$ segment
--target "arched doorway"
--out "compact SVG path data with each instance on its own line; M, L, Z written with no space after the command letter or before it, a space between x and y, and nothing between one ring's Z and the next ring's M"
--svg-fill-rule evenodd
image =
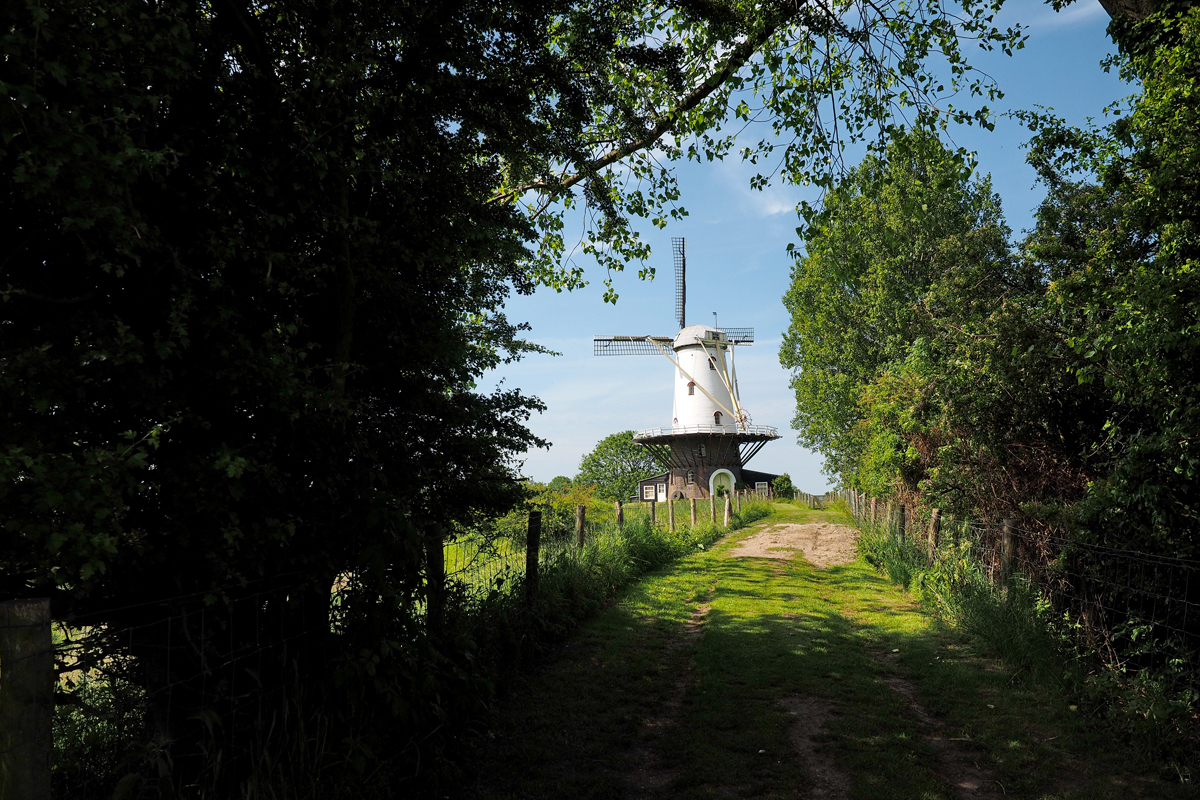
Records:
M710 475L709 484L709 490L710 496L715 497L720 488L724 488L728 494L732 494L735 483L734 475L728 469L717 469Z

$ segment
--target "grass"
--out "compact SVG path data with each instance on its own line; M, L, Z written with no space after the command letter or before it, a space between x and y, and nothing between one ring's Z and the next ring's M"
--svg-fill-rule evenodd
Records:
M989 771L1006 796L1053 800L1187 796L1185 788L1144 779L1137 757L1079 714L1050 684L1003 668L979 639L947 629L921 610L913 598L863 560L819 571L799 557L786 561L728 557L729 548L761 526L756 526L656 571L629 588L521 682L474 743L475 779L463 795L480 798L761 797L805 797L814 781L811 765L795 755L787 702L800 697L827 705L832 711L818 739L818 752L846 776L852 798L948 798L957 796L946 781L946 769L908 701L887 682L903 680L960 753ZM834 513L778 503L766 523L836 521Z

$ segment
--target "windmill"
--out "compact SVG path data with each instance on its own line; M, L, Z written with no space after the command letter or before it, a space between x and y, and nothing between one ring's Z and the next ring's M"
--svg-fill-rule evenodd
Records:
M754 425L739 393L734 355L735 346L753 344L753 328L726 328L686 324L686 239L672 238L675 283L675 315L680 329L675 336L635 335L593 336L595 356L661 355L671 362L675 369L673 418L671 426L636 431L635 441L646 448L667 472L640 485L638 500L657 500L710 497L722 488L730 492L737 483L764 483L757 479L776 477L744 470L744 466L768 442L780 437L776 428Z

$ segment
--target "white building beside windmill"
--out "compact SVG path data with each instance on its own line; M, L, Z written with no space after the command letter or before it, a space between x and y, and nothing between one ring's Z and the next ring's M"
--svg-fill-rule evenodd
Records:
M648 449L665 472L640 482L637 500L698 499L729 492L740 485L766 493L776 475L747 470L744 465L770 440L780 438L776 428L753 425L739 394L734 356L735 346L753 343L753 328L724 329L702 325L686 326L686 245L684 239L673 239L676 285L676 315L681 328L675 337L649 336L594 336L595 355L664 355L674 366L674 399L671 425L636 431L634 440Z

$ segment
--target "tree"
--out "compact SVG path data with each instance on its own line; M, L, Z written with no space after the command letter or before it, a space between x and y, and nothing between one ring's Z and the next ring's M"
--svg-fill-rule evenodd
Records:
M1052 191L1040 215L1046 223L1035 247L1059 269L1053 299L1076 312L1080 322L1062 344L1073 352L1072 375L1104 397L1101 428L1088 453L1098 475L1078 511L1078 525L1095 538L1176 555L1194 556L1200 546L1200 519L1195 500L1200 494L1200 479L1194 433L1200 423L1200 283L1196 278L1200 255L1200 214L1194 200L1200 180L1196 130L1200 123L1200 80L1194 66L1200 58L1200 10L1184 2L1109 4L1120 11L1109 28L1121 51L1109 64L1142 88L1126 109L1112 108L1116 119L1103 127L1072 128L1052 117L1028 115L1035 134L1030 157Z
M775 497L781 499L792 499L795 495L797 491L793 485L790 476L785 472L774 479L773 484L773 488Z
M905 448L895 439L889 444L869 434L863 406L865 390L890 367L904 360L913 342L930 332L924 303L932 286L948 268L952 242L968 243L985 260L1004 256L1007 233L987 180L970 182L961 164L933 135L920 133L896 138L883 152L870 155L828 194L821 211L812 215L805 231L804 254L796 259L791 285L784 299L792 320L780 349L781 364L792 370L797 409L793 424L802 443L825 454L825 471L881 494L886 494L904 458ZM866 477L880 458L886 464L876 478Z
M794 317L780 357L793 368L800 436L826 454L826 469L869 494L922 494L926 502L954 512L995 517L1010 515L1024 504L1056 505L1077 502L1094 473L1085 453L1100 431L1105 401L1070 376L1064 342L1077 328L1078 316L1065 311L1049 292L1063 270L1041 257L1050 253L1034 246L1051 223L1046 217L1031 240L1015 250L987 179L970 180L934 138L907 137L867 160L827 200L819 226L814 224L785 302Z
M611 500L628 500L636 495L638 481L662 471L647 450L634 442L632 429L609 435L600 441L593 450L582 458L574 482L575 486L596 486L596 496Z

